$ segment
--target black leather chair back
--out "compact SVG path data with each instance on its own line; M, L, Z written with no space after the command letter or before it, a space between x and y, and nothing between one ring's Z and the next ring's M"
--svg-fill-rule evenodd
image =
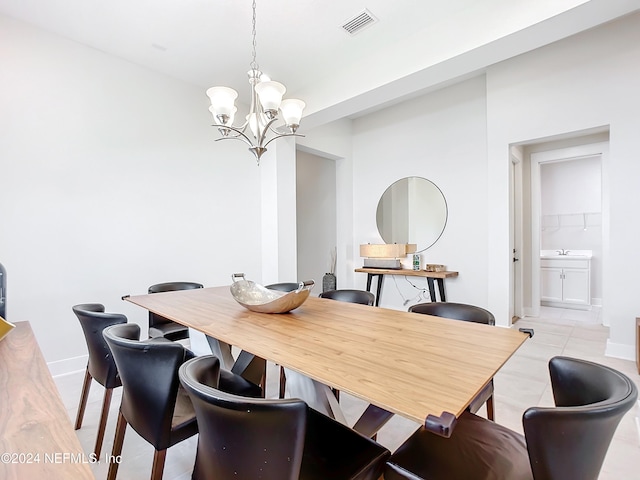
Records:
M465 321L490 325L495 325L495 318L493 314L487 310L473 305L448 302L431 302L427 303L417 304L410 307L408 311L411 312Z
M563 357L554 357L548 362L556 408L531 407L523 414L523 424L532 471L536 480L574 478L584 480L597 479L615 430L625 413L630 410L637 400L637 387L629 378L617 371L606 366L578 359Z
M184 362L187 350L178 342L138 341L140 337L140 325L130 324L113 326L106 329L103 334L113 354L123 384L123 394L120 410L134 430L158 450L163 450L197 432L196 422L189 428L183 429L179 438L172 437L172 421L179 387L178 368Z
M372 293L362 290L348 289L341 289L337 290L331 290L323 292L318 296L321 298L326 298L344 302L360 304L372 306L374 305L375 297Z
M213 356L203 356L189 361L180 367L179 374L182 384L190 395L199 425L198 453L192 478L196 480L219 478L224 479L238 478L243 479L259 478L265 480L297 480L299 476L304 448L307 407L302 400L275 400L253 399L225 393L217 389L219 373L219 360Z
M166 318L149 311L149 337L158 337L163 336L170 340L180 340L188 338L188 328L180 325ZM202 284L194 282L166 282L153 285L148 288L148 294L159 293L182 290L186 290L203 288ZM173 328L166 328L171 325Z
M607 451L615 431L621 419L634 405L638 396L637 388L633 381L620 372L603 365L567 357L554 357L548 362L556 407L530 407L523 415L524 436L493 422L466 412L460 416L450 438L446 439L420 428L396 450L387 463L385 479L463 479L472 478L558 480L597 480Z
M104 305L96 303L74 305L72 308L82 327L89 354L88 370L92 378L106 388L114 388L119 387L121 383L117 368L110 350L103 337L103 329L113 325L127 323L127 317L121 314L113 313L105 313Z

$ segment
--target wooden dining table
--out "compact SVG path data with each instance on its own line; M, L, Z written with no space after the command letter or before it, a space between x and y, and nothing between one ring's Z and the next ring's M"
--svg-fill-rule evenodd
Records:
M444 436L449 436L457 418L511 356L529 338L526 334L515 330L327 299L310 296L300 307L286 314L259 313L248 310L235 301L228 286L123 297L127 301L241 349L245 359L238 359L243 368L251 365L253 359L268 360L359 398L379 408L423 424L429 429Z

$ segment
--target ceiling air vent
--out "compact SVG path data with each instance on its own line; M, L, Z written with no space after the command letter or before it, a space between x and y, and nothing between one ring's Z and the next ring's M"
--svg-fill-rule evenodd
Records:
M366 27L371 25L377 22L377 18L374 17L369 11L365 9L365 10L353 17L349 19L341 26L345 31L351 35L353 35L360 31Z

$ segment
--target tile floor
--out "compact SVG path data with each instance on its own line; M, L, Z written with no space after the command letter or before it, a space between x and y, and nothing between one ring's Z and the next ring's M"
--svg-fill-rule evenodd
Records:
M587 359L608 365L628 375L640 386L640 378L634 362L605 357L604 352L609 329L599 324L599 308L589 311L567 310L542 307L540 318L525 318L518 321L514 328L533 327L536 333L507 363L495 378L495 398L496 422L522 433L521 416L525 409L534 405L553 405L547 366L548 359L555 355L564 355ZM618 428L611 445L600 476L600 480L630 480L640 478L640 439L636 417L640 416L640 407L634 407L625 417ZM119 480L149 478L154 449L129 428L125 440L118 476ZM173 447L167 452L164 480L186 480L190 478L196 450L196 438L192 438ZM94 382L82 428L76 432L85 451L90 454L94 444L103 391L102 387ZM379 433L378 441L393 451L418 425L396 415ZM80 372L55 378L70 417L74 421L84 372ZM100 463L91 465L97 480L106 478L108 466L104 459L111 450L120 397L119 388L114 394ZM363 402L343 393L340 400L349 422L353 422L366 407ZM267 395L274 398L277 394L278 368L269 364Z

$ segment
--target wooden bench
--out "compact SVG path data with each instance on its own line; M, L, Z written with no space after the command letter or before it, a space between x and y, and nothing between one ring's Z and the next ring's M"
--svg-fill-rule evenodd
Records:
M16 327L0 344L0 479L7 480L42 479L48 480L61 479L95 479L90 467L92 458L83 452L59 393L42 355L29 322L16 322Z

